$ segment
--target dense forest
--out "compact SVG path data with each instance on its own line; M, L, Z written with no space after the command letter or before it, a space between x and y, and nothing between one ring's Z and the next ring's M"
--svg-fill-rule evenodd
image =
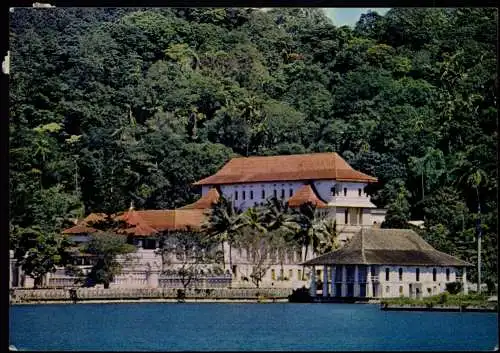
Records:
M354 28L334 26L321 10L293 8L271 10L206 8L174 9L102 8L15 9L10 15L10 220L12 229L36 227L44 232L60 232L70 219L91 213L124 211L132 200L136 208L159 209L178 207L194 201L199 193L191 183L218 170L230 157L337 151L355 168L379 178L379 182L367 189L377 207L388 208L386 227L408 227L408 219L425 219L424 238L437 248L472 262L477 262L476 241L480 224L483 242L484 279L497 281L497 71L497 9L468 9L396 8L381 16L374 12L363 14Z

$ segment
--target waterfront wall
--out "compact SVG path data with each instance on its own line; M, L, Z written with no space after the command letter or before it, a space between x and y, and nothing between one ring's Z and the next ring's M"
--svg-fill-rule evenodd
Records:
M107 289L97 288L76 288L76 297L80 300L113 300L156 299L177 299L179 288L111 288ZM224 288L204 289L188 289L185 292L185 299L238 299L255 300L260 297L271 298L286 298L292 293L292 289L278 288L231 289ZM11 302L16 303L72 300L71 294L69 289L11 289Z

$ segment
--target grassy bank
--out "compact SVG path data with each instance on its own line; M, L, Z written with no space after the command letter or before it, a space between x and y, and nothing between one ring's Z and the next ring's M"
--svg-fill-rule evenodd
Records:
M382 305L409 305L433 307L434 306L450 306L467 307L490 308L498 308L498 302L488 302L489 294L479 294L473 293L465 295L466 294L460 294L452 295L447 292L445 292L438 295L417 299L404 297L383 299L381 302Z

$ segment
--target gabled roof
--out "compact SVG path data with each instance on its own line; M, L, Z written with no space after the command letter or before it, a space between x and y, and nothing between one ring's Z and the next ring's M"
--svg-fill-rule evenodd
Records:
M136 236L152 236L160 232L165 231L184 230L188 228L195 229L200 229L206 218L205 209L178 209L174 210L142 210L138 211L134 210L130 210L120 217L123 220L132 226L124 230L125 233Z
M97 222L105 219L106 215L102 213L90 213L89 215L79 222L74 226L67 229L63 230L62 234L89 234L97 232L97 229L90 226L93 222Z
M212 185L242 183L262 182L267 181L316 180L327 179L352 182L363 182L368 183L378 181L376 178L355 170L343 159L336 153L315 153L311 154L303 154L276 156L250 157L233 158L220 169L217 173L213 175L198 181L193 185Z
M323 255L308 261L303 265L347 265L362 264L367 265L371 264L394 265L423 266L470 266L472 265L453 256L446 254L435 249L412 230L404 229L387 229L370 228L362 230L354 236L351 239L345 246L338 250Z
M217 203L220 197L219 193L215 188L211 188L208 192L195 202L179 208L180 210L191 209L210 209L212 206L212 204Z
M293 196L289 198L288 203L288 207L298 207L301 205L310 202L318 208L323 208L328 207L326 203L319 199L319 198L314 191L310 184L303 186L297 190Z
M70 228L63 230L62 234L88 234L97 232L98 231L94 228L87 226L84 224L78 224Z

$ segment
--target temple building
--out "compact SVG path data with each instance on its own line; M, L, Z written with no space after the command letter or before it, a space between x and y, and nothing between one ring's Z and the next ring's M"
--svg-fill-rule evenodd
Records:
M446 290L446 284L452 282L463 282L463 292L467 293L466 267L472 265L455 257L436 250L412 230L402 229L382 229L372 228L362 230L357 234L342 248L305 262L305 266L311 268L311 276L310 293L314 298L317 294L316 281L319 273L318 266L322 269L321 289L323 298L332 297L370 298L413 297L419 298L438 294Z
M202 197L206 195L215 187L228 199L232 200L235 207L243 210L250 207L262 204L269 198L274 197L286 202L291 207L298 207L301 203L310 202L316 205L318 214L336 219L341 241L345 241L362 228L380 225L384 221L386 210L376 208L366 191L366 185L377 182L376 178L355 170L343 159L336 153L314 153L279 156L249 157L233 158L227 163L215 174L198 181L194 185L201 186Z
M315 205L318 218L336 218L340 242L344 243L361 229L380 226L385 217L385 210L376 208L365 189L368 184L377 182L376 178L355 170L336 153L315 153L309 154L263 157L233 158L216 173L193 184L201 187L201 197L193 203L174 210L135 210L132 205L129 210L119 214L113 215L114 219L123 221L128 225L122 232L128 236L129 242L137 246L136 259L134 264L124 264L123 272L115 281L114 285L133 287L156 287L162 285L159 273L161 266L161 258L156 254L159 243L159 234L166 231L173 231L190 229L199 230L207 220L210 207L218 201L221 195L232 201L234 206L241 210L254 206L263 204L269 199L274 197L288 203L288 207L295 208L309 202ZM300 263L313 258L314 254L310 247L307 252L303 249L290 249L284 254L279 254L273 250L269 251L267 260L268 270L262 281L262 286L286 287L297 288L306 284ZM224 242L224 276L229 276L232 284L241 287L254 285L248 279L254 262L248 249L233 248L229 259L229 245ZM88 241L93 233L97 232L92 223L103 219L106 215L93 213L70 228L62 232L77 244ZM51 281L62 285L72 281L61 271L49 275ZM89 267L90 258L83 256L76 261L83 267Z

